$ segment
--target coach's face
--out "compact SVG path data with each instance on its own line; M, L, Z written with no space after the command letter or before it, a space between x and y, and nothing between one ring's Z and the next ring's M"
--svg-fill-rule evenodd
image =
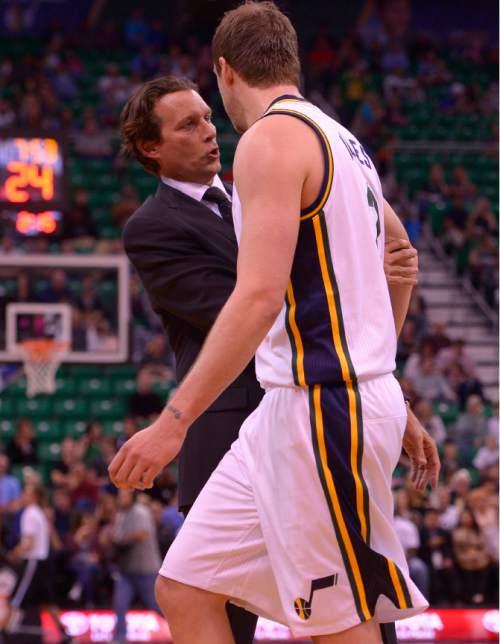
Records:
M160 166L161 174L176 180L210 184L213 178L221 169L220 154L216 139L216 129L211 120L212 113L210 108L196 91L190 89L164 95L156 104L155 113L161 125L161 141L153 144L148 153L157 160Z

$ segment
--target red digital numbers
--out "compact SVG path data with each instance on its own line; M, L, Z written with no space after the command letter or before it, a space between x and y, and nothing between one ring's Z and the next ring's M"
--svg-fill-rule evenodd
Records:
M57 227L57 222L53 211L46 211L35 214L27 211L20 211L17 215L16 224L16 228L19 233L26 234L35 234L40 233L49 234L54 233Z
M39 165L32 163L28 163L21 161L12 161L7 164L7 170L12 174L5 182L5 195L7 200L13 203L24 203L30 200L30 194L27 189L29 187L40 190L41 199L48 202L54 198L54 176L53 167L46 165Z

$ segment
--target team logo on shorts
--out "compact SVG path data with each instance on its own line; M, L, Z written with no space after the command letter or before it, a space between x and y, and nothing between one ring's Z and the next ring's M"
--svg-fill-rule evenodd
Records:
M294 607L297 614L302 620L307 620L310 618L312 610L312 603L314 594L316 590L328 588L337 585L338 581L338 573L325 577L313 580L311 584L311 588L309 598L308 600L300 597L296 598L294 603Z

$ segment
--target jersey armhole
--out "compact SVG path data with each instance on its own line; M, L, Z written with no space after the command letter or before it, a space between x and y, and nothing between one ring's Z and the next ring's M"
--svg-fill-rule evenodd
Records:
M287 109L278 109L267 112L262 118L275 114L292 116L302 121L310 127L314 131L317 136L321 146L324 162L324 171L322 183L318 196L311 205L306 208L301 209L301 214L300 219L303 220L312 217L320 211L324 206L330 194L333 178L333 156L329 142L323 130L311 119L300 112Z

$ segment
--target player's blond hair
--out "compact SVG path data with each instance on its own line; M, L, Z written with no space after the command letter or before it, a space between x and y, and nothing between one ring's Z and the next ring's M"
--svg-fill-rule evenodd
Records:
M299 85L300 69L297 34L288 17L280 11L274 3L269 1L259 2L248 0L234 10L226 12L215 32L212 43L212 49L216 70L219 71L219 58L223 57L245 82L254 87L268 87L281 84Z

